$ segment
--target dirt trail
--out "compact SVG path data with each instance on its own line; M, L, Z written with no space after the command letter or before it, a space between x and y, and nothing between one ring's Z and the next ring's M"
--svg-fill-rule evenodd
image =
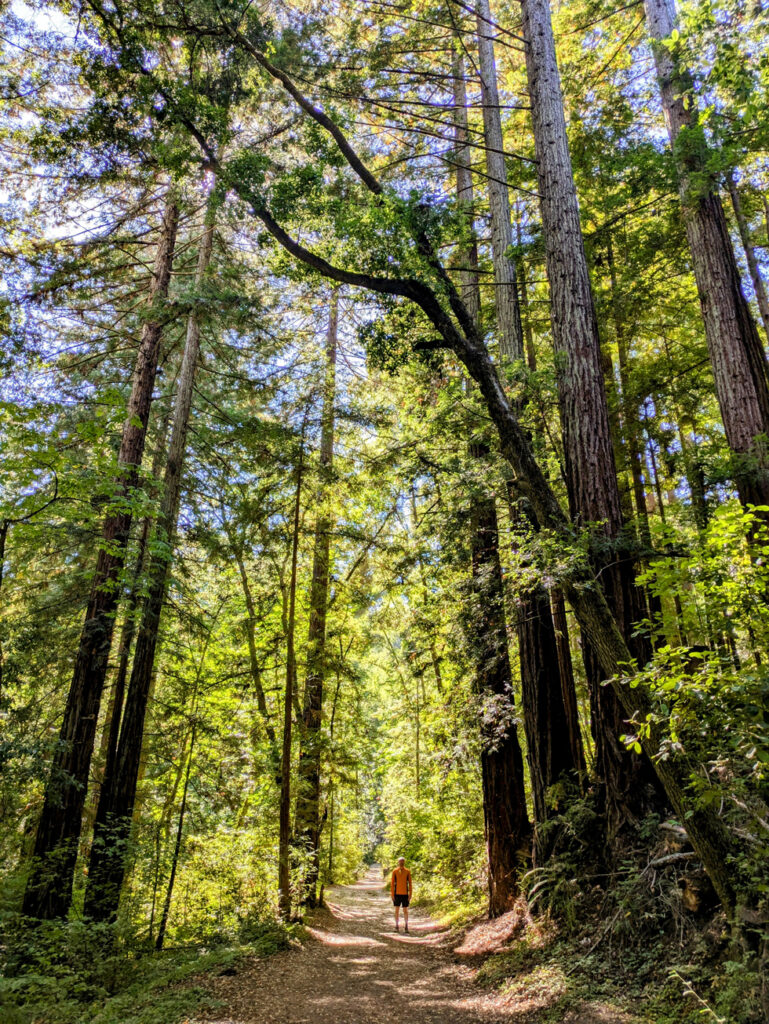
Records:
M395 933L391 906L379 869L373 868L357 884L331 889L327 896L329 911L321 916L322 923L309 929L313 939L300 949L292 949L261 962L254 962L235 976L216 978L209 987L225 1005L207 1024L419 1024L501 1024L516 1019L509 1007L505 1009L492 993L482 992L472 984L474 970L454 960L446 931L421 910L411 908L410 934Z

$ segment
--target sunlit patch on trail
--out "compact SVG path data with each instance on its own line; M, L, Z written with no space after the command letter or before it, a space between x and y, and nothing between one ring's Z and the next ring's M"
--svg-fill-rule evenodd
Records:
M330 932L308 928L309 933L318 941L326 945L339 946L381 946L385 944L381 941L368 936L355 935L344 933L338 933Z
M328 894L334 898L313 916L309 931L311 942L273 958L268 972L260 965L233 978L216 978L213 993L223 1000L228 1017L215 1019L215 1024L498 1024L519 1019L516 1006L502 1003L496 994L483 991L473 984L476 973L469 964L453 960L448 929L429 919L419 907L411 907L409 934L395 931L389 893L382 888L381 877L373 868L363 881L351 886L336 887Z

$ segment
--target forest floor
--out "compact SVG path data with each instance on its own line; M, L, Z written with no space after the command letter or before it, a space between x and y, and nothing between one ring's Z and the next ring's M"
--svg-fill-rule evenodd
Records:
M534 977L511 990L483 988L476 979L483 960L478 943L457 942L457 937L418 907L411 909L409 934L394 932L393 911L380 871L376 866L354 885L336 887L327 892L327 908L314 915L307 943L263 960L248 960L234 975L205 979L205 986L220 1006L213 1017L197 1018L196 1024L314 1024L546 1024L631 1024L639 1020L606 1003L565 1000L563 979Z

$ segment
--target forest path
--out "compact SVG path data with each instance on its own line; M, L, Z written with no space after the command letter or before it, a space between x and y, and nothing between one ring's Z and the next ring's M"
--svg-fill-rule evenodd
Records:
M233 977L218 977L208 985L225 1006L207 1024L442 1024L498 1024L521 1019L510 1006L503 1006L498 996L473 986L474 970L454 960L447 931L417 907L410 911L410 934L395 933L391 901L383 888L382 872L375 866L355 885L334 887L327 894L328 910L319 914L315 925L309 928L312 938L304 947L275 955L267 961L256 961Z

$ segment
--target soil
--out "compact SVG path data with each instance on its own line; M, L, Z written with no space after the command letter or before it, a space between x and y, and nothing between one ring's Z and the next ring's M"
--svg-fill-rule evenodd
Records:
M205 1024L502 1024L537 1021L537 1008L524 997L511 1001L498 992L481 989L474 981L478 956L463 957L454 937L418 907L410 909L409 934L404 933L402 914L400 932L394 930L393 909L379 869L375 867L355 885L335 887L327 893L327 908L314 917L308 942L262 961L250 961L234 976L222 976L206 982L221 1007ZM585 1013L570 1013L562 1018L564 1024L590 1024L627 1019L620 1015L605 1017L598 1007L585 1008Z

